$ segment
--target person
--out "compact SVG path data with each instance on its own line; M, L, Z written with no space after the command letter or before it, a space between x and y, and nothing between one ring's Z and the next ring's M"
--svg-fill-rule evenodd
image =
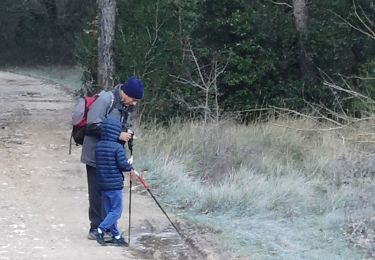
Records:
M106 116L113 118L119 121L124 129L131 127L130 117L132 110L139 100L143 99L144 91L144 86L142 82L139 78L132 76L123 84L119 84L111 91L102 91L97 99L91 106L87 116L87 123L86 134L83 143L81 157L81 162L86 164L89 204L89 214L90 228L87 238L95 241L97 233L97 229L103 220L103 210L101 196L101 192L98 184L96 170L95 147L100 138L101 132L101 123ZM119 140L126 142L131 138L132 134L124 131L119 135Z
M112 235L112 239L108 242L116 246L128 246L117 227L117 222L121 215L123 202L122 201L123 194L122 193L124 177L122 172L129 172L134 175L133 168L127 161L123 146L120 142L119 138L122 128L120 121L112 118L105 118L101 125L101 140L97 143L95 151L97 178L99 187L102 193L102 198L105 217L98 227L96 238L97 242L102 245L106 245L106 241L104 239L104 233L109 230Z

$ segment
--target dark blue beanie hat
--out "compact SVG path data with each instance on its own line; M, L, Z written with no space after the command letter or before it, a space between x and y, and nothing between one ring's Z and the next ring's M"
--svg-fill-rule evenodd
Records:
M142 81L138 78L135 76L133 76L129 78L128 79L121 87L121 88L125 93L127 95L132 98L138 99L142 99L143 98L144 88Z

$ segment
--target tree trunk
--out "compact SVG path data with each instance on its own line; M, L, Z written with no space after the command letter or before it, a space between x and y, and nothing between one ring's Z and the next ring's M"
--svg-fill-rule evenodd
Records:
M114 72L113 49L113 44L115 29L116 0L97 0L98 6L98 66L98 84L104 89L108 89L112 87L112 77Z
M308 24L308 13L307 0L293 0L293 12L296 29L299 34L299 41L298 45L299 51L299 63L302 77L305 83L312 84L317 82L317 76L311 59L308 55L305 48L305 40L308 29L307 22Z

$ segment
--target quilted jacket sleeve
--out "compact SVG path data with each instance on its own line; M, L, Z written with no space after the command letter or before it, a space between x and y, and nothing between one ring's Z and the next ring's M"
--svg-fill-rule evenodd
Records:
M127 162L127 158L125 152L124 153L124 149L120 144L119 147L117 150L116 159L118 167L121 171L128 171L132 170L132 166Z

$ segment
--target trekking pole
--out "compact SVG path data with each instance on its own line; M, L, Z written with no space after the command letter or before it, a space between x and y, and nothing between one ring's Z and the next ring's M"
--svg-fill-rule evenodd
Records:
M131 222L131 196L132 192L131 194L132 184L132 179L133 177L131 172L129 175L129 180L130 178L129 183L129 217L128 234L128 245L130 245L130 238Z
M159 202L157 200L153 194L150 190L149 187L142 177L138 172L134 170L134 172L137 177L141 183L144 188L145 188L154 200L158 206L167 218L172 226L173 226L176 231L180 236L181 238L185 240L185 238L181 232L178 229L175 225L171 220L165 211L161 206Z
M130 245L130 240L131 222L131 207L132 183L132 179L133 177L131 172L130 171L129 178L129 217L128 234L128 245ZM130 159L128 160L129 164L131 164L132 166L133 160L133 137L134 133L132 133L131 138L128 142L128 147L130 151Z

